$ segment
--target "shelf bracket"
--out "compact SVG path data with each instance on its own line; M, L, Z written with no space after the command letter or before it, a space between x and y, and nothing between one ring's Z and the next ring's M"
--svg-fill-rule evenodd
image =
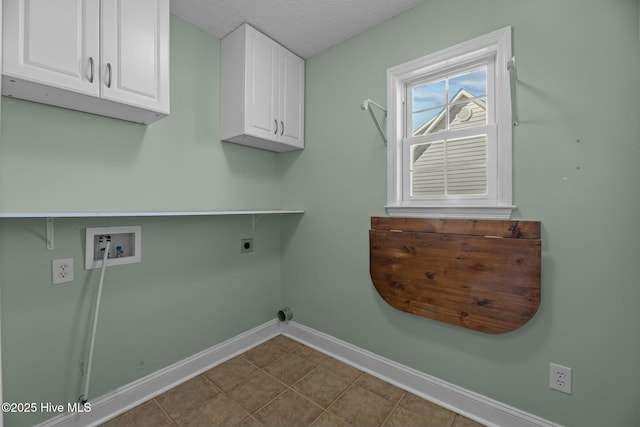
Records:
M46 246L48 250L53 250L55 246L54 245L54 218L50 217L46 217L46 232L45 236L46 240Z
M361 109L368 111L376 127L384 142L385 146L387 145L387 140L386 136L378 119L372 110L372 106L374 106L381 110L384 114L385 121L386 123L387 110L379 104L375 102L370 99L365 99L361 105Z
M253 214L251 215L252 219L252 233L256 231L255 230L257 223L259 220L263 215L261 214Z
M509 73L510 87L510 91L512 111L512 123L514 127L518 126L519 122L518 111L517 86L518 77L517 75L516 62L515 57L513 57L507 61L507 69Z

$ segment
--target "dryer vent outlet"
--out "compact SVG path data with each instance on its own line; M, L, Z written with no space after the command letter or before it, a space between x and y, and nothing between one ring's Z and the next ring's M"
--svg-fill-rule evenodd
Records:
M293 313L291 309L287 307L284 308L278 311L277 315L280 322L288 321L292 319L293 315Z

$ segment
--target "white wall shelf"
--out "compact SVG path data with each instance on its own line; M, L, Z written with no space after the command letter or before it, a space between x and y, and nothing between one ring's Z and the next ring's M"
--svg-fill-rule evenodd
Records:
M205 211L155 211L133 212L0 212L0 218L82 218L105 217L156 217L179 216L218 216L241 215L259 215L282 214L303 214L305 210L297 209L275 209L271 210L227 210Z
M19 218L45 218L46 222L45 238L47 249L54 250L54 218L91 218L102 217L106 218L117 217L172 217L195 216L219 216L248 215L252 215L252 231L254 231L259 218L263 215L286 214L303 214L305 210L297 209L274 209L270 210L228 210L206 211L156 211L134 212L0 212L0 219Z

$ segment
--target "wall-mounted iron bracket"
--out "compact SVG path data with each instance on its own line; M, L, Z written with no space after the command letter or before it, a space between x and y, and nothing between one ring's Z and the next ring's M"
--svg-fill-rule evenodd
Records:
M54 249L54 218L50 217L46 217L46 234L45 232L46 245L47 249L52 250Z
M252 221L252 233L255 232L256 226L259 220L263 215L261 214L253 214L251 215Z
M387 144L387 139L384 131L378 119L372 109L372 106L374 106L381 110L384 114L385 120L386 122L387 110L379 104L375 102L370 99L365 99L361 105L361 109L368 111L375 125L383 140L385 145Z

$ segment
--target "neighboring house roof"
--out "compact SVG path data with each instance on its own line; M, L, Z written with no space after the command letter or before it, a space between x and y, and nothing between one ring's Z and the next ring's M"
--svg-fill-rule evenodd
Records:
M476 98L473 94L464 89L460 89L451 100L448 106L450 116L454 117L451 123L451 127L454 128L456 123L468 122L473 116L474 120L480 121L484 123L486 120L486 103L480 99ZM416 130L413 134L415 136L433 133L440 127L444 128L446 124L445 120L447 115L447 108L445 107L429 121ZM469 114L469 117L460 117L460 113L465 109L465 114ZM462 102L465 98L469 101L466 104Z

